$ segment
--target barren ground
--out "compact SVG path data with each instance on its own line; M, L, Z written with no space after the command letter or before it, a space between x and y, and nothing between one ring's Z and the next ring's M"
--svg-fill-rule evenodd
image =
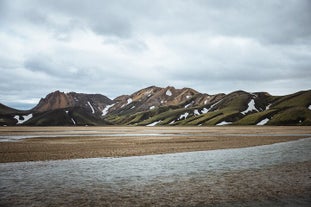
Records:
M30 138L7 142L0 142L0 162L15 162L26 161L49 160L82 158L101 157L113 157L156 154L197 151L246 147L271 144L280 142L284 142L309 137L311 137L311 127L258 127L254 126L238 127L228 127L0 127L0 137L21 136L35 136L35 138Z

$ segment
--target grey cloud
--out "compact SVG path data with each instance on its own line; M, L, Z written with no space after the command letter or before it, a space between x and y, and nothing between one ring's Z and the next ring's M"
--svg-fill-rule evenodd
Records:
M121 2L111 1L99 1L95 0L85 1L81 1L80 0L78 4L77 1L71 0L62 1L55 3L55 1L46 1L36 1L36 3L48 9L52 13L60 14L72 18L74 22L78 22L85 27L91 28L95 32L99 34L105 35L116 36L123 38L125 38L131 35L132 29L130 16L127 11L131 12L131 10L126 10L124 5L131 5L128 1Z
M122 94L126 94L151 85L183 87L191 87L200 91L209 93L228 92L240 89L252 91L264 90L276 94L287 93L310 88L311 44L310 10L311 2L307 0L265 0L261 1L235 0L197 0L193 1L179 0L158 0L154 1L134 0L105 1L91 0L65 0L61 1L49 0L1 0L0 5L0 43L2 51L0 51L0 90L6 92L1 94L0 101L6 100L11 104L17 99L26 100L43 96L54 90L74 91L92 93L102 93L112 98ZM29 94L21 97L20 93Z

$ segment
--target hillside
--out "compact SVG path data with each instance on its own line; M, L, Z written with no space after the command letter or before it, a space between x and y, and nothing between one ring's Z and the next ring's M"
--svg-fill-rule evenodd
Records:
M24 111L13 109L2 104L0 106L0 125L60 126L64 125L68 126L73 125L124 125L147 126L156 126L166 125L173 126L177 125L194 126L235 125L311 125L311 90L299 92L283 96L273 96L265 92L250 93L243 91L237 91L227 94L217 94L213 95L202 93L190 88L175 89L171 86L164 88L153 86L140 90L130 95L123 95L111 100L105 96L99 94L65 93L58 91L49 94L40 100L37 106L30 110Z

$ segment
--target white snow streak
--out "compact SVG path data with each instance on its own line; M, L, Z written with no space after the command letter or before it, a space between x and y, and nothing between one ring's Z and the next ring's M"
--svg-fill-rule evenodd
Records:
M211 109L222 101L222 99L217 102L213 104L208 108L210 109L207 109L208 111L211 110Z
M175 120L174 120L169 123L170 124L176 123L175 122Z
M104 116L108 113L109 109L115 105L116 104L112 104L110 105L106 105L106 106L102 111L102 116Z
M248 103L248 107L245 111L241 112L244 116L247 112L252 111L254 110L258 112L258 111L255 106L255 102L253 99Z
M186 119L188 117L189 113L187 112L185 113L181 115L180 115L179 119L185 118Z
M271 105L273 104L270 104L266 106L266 110L269 110Z
M154 122L147 125L145 126L154 126L161 122L163 120L159 120L159 121Z
M187 108L193 104L193 102L192 102L188 104L183 108Z
M148 109L152 110L155 109L155 106L152 106Z
M217 124L215 125L219 126L232 124L232 122L229 122L223 121Z
M186 96L187 100L188 99L192 97L189 95Z
M19 122L16 124L21 124L27 121L33 117L33 115L31 114L22 116L23 118L22 120L19 115L15 115L14 118Z
M266 118L262 120L255 125L265 125L269 120L270 119Z
M168 89L166 92L167 97L168 96L172 96L172 92Z
M309 105L308 109L311 110L311 105Z
M72 117L71 120L72 121L75 126L76 124L76 123L74 119Z
M93 107L89 101L87 102L91 109L93 114L95 113L95 111Z

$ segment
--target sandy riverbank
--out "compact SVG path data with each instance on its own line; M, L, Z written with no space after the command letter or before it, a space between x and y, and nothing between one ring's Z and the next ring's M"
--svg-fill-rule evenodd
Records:
M113 157L156 154L209 150L218 149L238 148L263 145L289 141L303 138L310 137L311 133L311 127L260 127L249 126L245 127L0 127L0 136L5 137L23 136L34 137L11 142L0 142L0 163L11 162L67 159L100 157Z

